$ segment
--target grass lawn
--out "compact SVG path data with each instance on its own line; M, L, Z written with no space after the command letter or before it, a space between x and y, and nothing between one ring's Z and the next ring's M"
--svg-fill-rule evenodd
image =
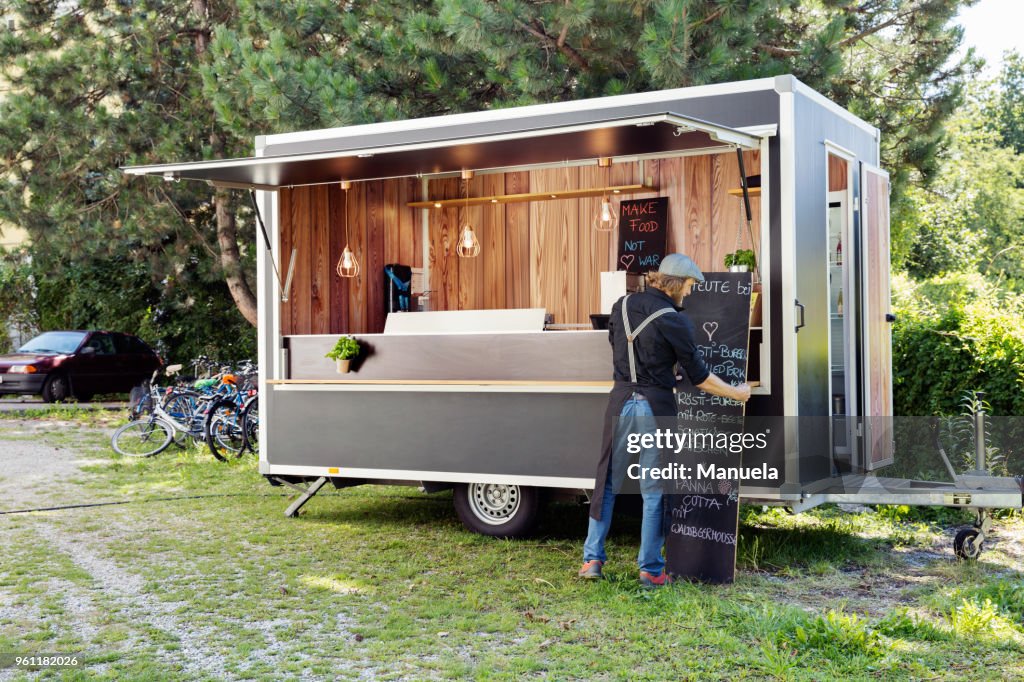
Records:
M26 436L16 421L0 420L0 448L9 451L30 440L77 454L82 473L40 489L39 505L133 500L127 504L0 516L0 652L79 652L85 664L74 671L29 673L0 669L0 678L41 675L41 679L453 679L510 680L519 678L636 680L717 679L1008 679L1024 677L1024 521L1013 515L996 521L997 547L987 548L977 563L956 563L950 549L957 513L924 514L891 509L852 514L830 507L795 517L777 509L743 508L737 583L723 588L684 584L648 593L638 588L635 564L640 520L616 517L605 581L587 584L575 579L586 525L585 507L551 505L536 538L501 542L466 532L457 521L448 494L428 495L404 487L325 488L295 520L283 517L290 491L270 487L257 473L253 457L224 465L202 450L171 450L148 460L124 459L109 450L110 415L66 413Z

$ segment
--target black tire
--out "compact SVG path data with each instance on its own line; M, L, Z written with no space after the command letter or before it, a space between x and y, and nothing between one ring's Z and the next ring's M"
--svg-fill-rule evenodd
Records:
M258 454L259 440L259 404L258 396L254 396L247 401L243 408L240 419L242 425L244 445L243 450L247 449L254 454Z
M543 503L540 490L535 487L503 484L471 483L456 485L454 491L454 504L458 517L466 528L479 534L501 538L514 538L526 536L533 530Z
M222 399L215 402L209 409L206 415L204 427L204 436L209 449L213 456L220 461L226 462L230 459L238 457L243 453L244 441L240 418L240 410L234 401L229 399Z
M67 399L70 394L68 377L61 373L50 374L46 380L41 391L42 399L48 403L54 403L61 402Z
M980 543L976 541L980 533L978 529L970 527L960 529L954 539L954 552L958 559L963 560L976 560L979 556L982 550L983 539Z

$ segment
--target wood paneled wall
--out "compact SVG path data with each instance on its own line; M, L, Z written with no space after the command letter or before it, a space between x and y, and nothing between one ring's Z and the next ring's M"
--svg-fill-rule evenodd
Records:
M614 233L596 232L591 223L600 206L600 198L429 209L428 261L431 307L438 310L544 307L561 323L588 323L590 314L599 311L599 272L614 269ZM384 321L383 264L397 262L424 267L420 210L409 209L406 202L420 198L419 180L409 179L355 183L346 198L338 185L280 190L282 273L293 245L299 247L290 303L283 304L283 334L382 332ZM743 215L742 200L726 192L740 186L739 171L734 153L645 161L642 174L638 163L618 163L608 169L593 167L551 169L476 176L468 182L470 196L560 190L651 181L659 192L622 198L670 197L668 250L686 252L706 271L722 270L725 253L752 246ZM340 278L333 270L344 246L342 216L348 211L348 242L362 265L362 275L354 280ZM468 218L482 244L481 256L471 259L458 258L455 249L462 225ZM464 196L464 184L460 179L439 179L428 182L428 197L450 199ZM760 200L751 199L753 240L760 258ZM748 176L759 173L759 154L750 151L744 156Z
M287 272L292 247L298 248L289 302L282 304L282 334L350 333L378 331L383 330L385 293L383 267L387 263L401 263L422 267L422 232L418 212L406 204L419 198L419 182L412 177L395 180L356 183L345 193L338 184L280 189L279 194L281 277ZM347 242L361 264L361 276L352 279L339 277L334 269Z
M558 323L588 323L590 313L599 312L599 272L614 269L616 243L612 233L597 232L591 224L600 207L600 198L590 198L437 210L430 211L430 273L432 307L439 310L489 308L544 307ZM734 153L649 161L643 166L643 179L638 163L616 164L610 168L575 167L476 177L469 181L470 196L506 193L554 191L598 186L640 183L647 178L659 192L631 195L623 199L669 196L669 250L686 252L705 270L723 270L724 255L739 248L751 248L751 238L744 221L742 200L726 193L740 186L739 169ZM480 259L461 259L454 251L461 228L467 215L484 249ZM429 184L429 197L448 199L464 196L462 180L433 180ZM760 252L759 198L751 199L753 238ZM748 176L759 173L759 155L755 152L744 155ZM506 272L505 281L495 281L501 271Z
M833 154L828 154L828 192L846 190L848 183L848 173L846 160Z

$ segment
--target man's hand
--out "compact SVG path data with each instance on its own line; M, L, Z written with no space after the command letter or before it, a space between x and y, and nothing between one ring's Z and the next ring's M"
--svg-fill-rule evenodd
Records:
M751 395L751 386L747 383L742 383L734 387L736 394L731 397L735 400L745 403L748 401Z
M739 401L744 403L749 400L751 393L751 387L748 383L744 383L734 386L727 383L712 373L705 381L697 385L698 388L711 394Z

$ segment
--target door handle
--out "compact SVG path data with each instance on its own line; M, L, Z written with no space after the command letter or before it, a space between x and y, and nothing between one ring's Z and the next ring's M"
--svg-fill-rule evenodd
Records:
M896 320L896 315L892 313L887 313L885 316L885 321L889 323L894 323Z
M795 333L805 326L805 306L796 299L795 301L795 305L799 310L799 323L795 327Z

